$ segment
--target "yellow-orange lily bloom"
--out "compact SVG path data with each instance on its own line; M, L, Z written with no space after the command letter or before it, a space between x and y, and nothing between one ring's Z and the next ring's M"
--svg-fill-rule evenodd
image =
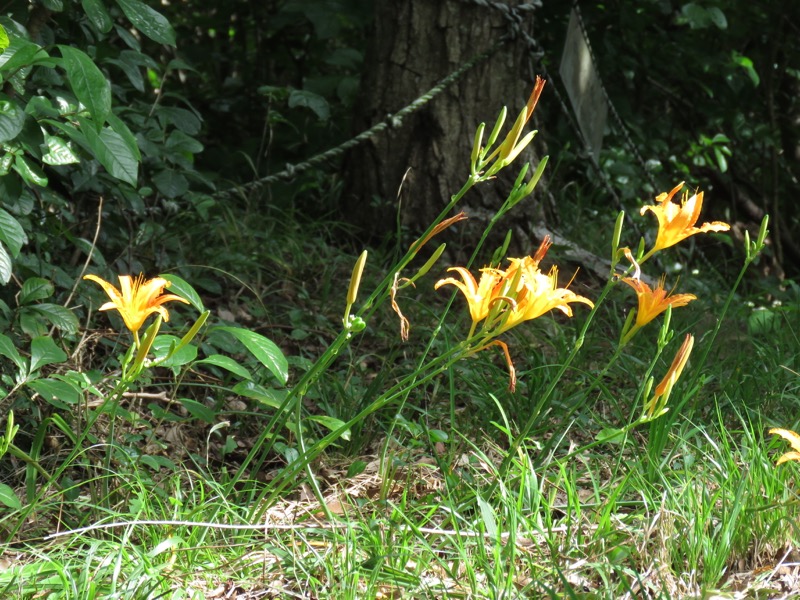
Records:
M492 303L496 296L498 286L504 278L504 272L497 269L489 268L480 269L482 273L478 283L468 270L462 267L451 267L447 271L454 271L461 275L463 282L453 278L446 278L439 281L434 286L437 290L442 286L448 284L454 285L463 293L467 300L472 320L474 325L488 316Z
M652 289L638 278L623 278L622 281L634 289L638 297L638 306L635 324L623 337L623 344L630 340L637 331L663 312L670 306L678 307L686 305L697 297L692 294L678 294L670 296L664 287L666 277L662 276L656 288Z
M524 321L535 319L554 309L560 310L569 317L573 316L572 310L568 303L581 302L591 307L595 306L592 301L567 289L557 287L557 269L554 265L548 275L543 274L537 268L534 273L528 272L521 277L521 288L514 297L515 303L507 310L507 317L502 320L500 326L493 334L497 335L514 327Z
M173 294L163 294L164 288L170 285L168 281L158 277L145 281L141 274L136 278L126 275L119 275L120 288L118 289L110 283L95 275L85 275L84 279L90 280L99 284L110 298L110 302L103 304L98 310L118 310L127 328L136 335L149 315L155 313L160 314L165 321L169 321L169 313L163 304L170 301L177 301L189 304L188 300Z
M793 431L779 428L773 428L769 430L769 434L779 435L788 441L793 449L794 450L784 454L778 459L776 464L779 465L785 462L792 460L800 461L800 435L799 435Z
M657 216L659 227L654 247L646 254L645 259L657 251L670 247L687 238L698 233L713 231L727 231L731 228L729 224L718 221L704 223L699 227L695 226L701 212L703 200L703 192L699 192L688 198L688 192L684 193L679 204L672 201L673 196L683 188L683 181L668 193L661 193L656 198L657 205L642 206L640 212L643 216L648 210Z

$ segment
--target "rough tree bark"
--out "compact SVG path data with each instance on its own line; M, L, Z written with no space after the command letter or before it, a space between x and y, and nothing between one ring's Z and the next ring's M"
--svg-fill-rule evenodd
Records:
M528 49L521 39L506 42L491 58L485 60L395 129L379 135L350 153L346 162L343 208L348 218L374 236L384 236L395 231L398 211L412 238L427 227L466 180L469 173L469 158L476 126L485 121L489 133L502 106L508 106L509 111L502 137L524 105L533 87L535 73L530 70ZM355 129L360 132L399 110L479 53L488 49L508 31L508 23L497 9L481 7L458 0L377 0L372 46L367 56ZM457 226L465 244L476 238L507 194L524 161L538 162L531 146L495 182L474 188L456 210L466 209L471 219ZM526 199L498 229L501 236L513 225L517 248L530 250L529 225L541 220L536 202ZM522 28L533 35L532 12L527 12ZM521 4L520 0L506 0L511 7Z

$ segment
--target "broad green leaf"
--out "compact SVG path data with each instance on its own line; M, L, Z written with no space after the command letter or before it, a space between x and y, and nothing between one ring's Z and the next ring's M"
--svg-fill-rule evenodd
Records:
M13 169L21 176L25 183L32 186L47 187L48 180L41 168L29 161L26 156L16 155L14 160Z
M49 364L65 362L67 359L67 354L60 348L56 344L52 338L48 336L41 336L33 339L31 343L31 360L30 371L33 372L45 365Z
M113 22L106 8L101 0L82 0L82 6L86 14L90 21L97 30L103 33L108 33L113 26Z
M167 149L177 152L191 154L197 154L203 151L204 145L194 138L178 130L171 133L168 138L165 145Z
M84 105L92 117L94 126L98 131L105 124L107 117L111 112L111 90L110 85L103 74L91 58L84 52L71 46L59 45L63 60L62 64L66 71L70 86L78 100Z
M213 354L204 359L201 360L194 363L195 366L204 364L211 365L224 369L246 380L251 380L252 376L249 371L230 357L218 354Z
M8 175L13 165L14 154L10 153L5 153L0 160L0 178L4 177Z
M72 311L65 307L57 304L47 303L42 303L29 306L29 309L39 314L49 321L52 325L66 333L76 333L79 328L79 322L76 316Z
M46 117L51 118L58 118L60 115L59 110L53 106L52 102L47 98L43 96L33 96L27 103L25 107L25 113L37 119Z
M192 345L186 345L176 351L166 360L158 365L165 367L179 367L195 360L197 356L197 347ZM155 340L152 347L152 351L157 360L168 356L172 348L177 348L181 338L170 335L159 335Z
M49 165L57 166L80 163L80 159L73 151L65 140L61 137L47 135L46 140L48 151L42 158L42 162Z
M318 94L305 90L292 90L289 96L288 103L288 107L304 107L308 108L314 112L320 120L325 121L329 119L330 115L330 108L326 99Z
M54 119L43 119L42 123L50 125L59 130L70 138L70 139L78 144L88 152L91 153L91 149L84 134L71 123L64 122ZM87 124L87 128L91 128L91 126Z
M27 382L26 386L30 388L43 397L46 401L63 410L69 410L71 405L79 404L81 397L81 391L77 387L70 383L55 379L46 378L42 379L37 379Z
M202 313L206 310L199 295L189 283L177 275L171 274L160 274L159 276L170 283L168 288L169 292L180 296L189 301L192 306Z
M15 217L0 207L0 239L8 248L15 259L17 257L22 246L27 242L27 238L22 227Z
M336 431L345 425L345 422L330 416L321 415L309 416L309 420L319 423L331 431ZM351 438L351 434L349 428L342 433L341 437L345 440L349 441Z
M34 64L39 61L48 57L48 54L39 46L23 38L14 36L11 40L10 43L0 56L0 75L4 79L9 79L15 72L24 67Z
M286 390L277 390L265 388L251 381L244 381L235 385L232 389L233 392L242 396L254 399L264 404L278 410L285 399L286 394Z
M25 119L25 111L13 100L4 94L0 94L0 143L7 142L15 139L22 131Z
M173 125L178 129L184 133L191 136L196 135L200 132L202 121L192 112L186 109L175 107L163 107L159 106L155 114L163 124Z
M283 385L288 381L288 363L284 355L275 343L260 334L244 329L235 327L224 326L215 328L229 333L242 343Z
M27 304L50 297L54 292L54 287L51 282L43 278L35 277L31 277L24 282L20 292L18 302L22 305Z
M3 356L12 360L21 372L27 372L27 364L26 360L22 358L10 338L0 333L0 356Z
M122 60L116 59L106 59L103 64L111 64L117 66L124 72L132 86L138 91L143 92L145 91L144 77L142 72L142 68L138 65L131 64Z
M120 135L108 128L104 128L98 133L90 126L82 127L89 150L95 157L112 176L133 186L137 184L138 172L138 162ZM82 125L87 121L81 120Z
M33 338L47 335L48 327L47 323L38 312L34 311L31 306L24 306L19 309L17 317L22 332L28 337Z
M4 27L0 26L0 51L4 50L9 46L10 42L8 35Z
M59 12L63 11L63 0L41 0L44 7L53 12Z
M708 14L713 23L721 30L727 29L728 24L727 19L723 11L716 7L708 7Z
M217 412L211 408L206 406L203 404L191 399L183 398L179 400L181 404L193 417L208 423L214 423L217 419Z
M168 198L175 198L180 196L187 192L189 185L185 176L177 171L170 169L163 169L151 178L161 194Z
M16 495L12 488L5 484L0 483L0 502L7 507L18 510L22 508L22 503Z
M141 155L137 140L126 124L118 117L111 112L107 120L110 127L113 131L119 135L137 161L141 161Z
M12 272L12 263L11 258L4 246L0 243L0 283L6 284L10 281Z
M175 33L169 21L162 15L139 0L115 0L126 16L131 22L142 34L159 43L172 46L176 46Z

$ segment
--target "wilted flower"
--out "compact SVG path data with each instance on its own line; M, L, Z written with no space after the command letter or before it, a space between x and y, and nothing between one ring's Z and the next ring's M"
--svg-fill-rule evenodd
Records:
M163 294L164 288L169 287L170 283L165 279L158 277L145 281L141 274L136 278L126 275L119 275L120 289L95 275L85 275L84 278L98 283L110 298L110 302L103 304L98 310L118 310L126 326L138 340L138 332L149 315L155 313L160 314L165 321L169 321L169 313L163 304L170 301L177 301L189 304L188 300L173 294Z
M640 212L643 216L648 210L657 216L659 227L654 247L645 255L645 259L659 250L670 247L687 238L698 233L713 231L726 231L731 228L727 223L717 221L704 223L699 227L695 226L701 212L703 200L703 192L699 192L688 198L688 192L684 192L679 204L672 201L673 196L683 188L683 181L668 193L661 193L656 198L657 205L642 206Z

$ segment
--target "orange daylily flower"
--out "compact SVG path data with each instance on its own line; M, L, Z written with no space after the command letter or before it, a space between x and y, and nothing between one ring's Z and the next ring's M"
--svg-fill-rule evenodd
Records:
M634 289L638 297L638 306L635 323L628 332L624 334L622 341L623 345L629 341L637 331L663 312L670 306L678 307L686 305L697 297L692 294L678 294L670 296L664 287L666 277L662 276L656 288L652 290L649 285L636 278L623 278L622 281Z
M177 301L189 304L188 300L173 294L163 294L164 288L170 285L168 281L162 278L158 277L145 281L141 274L135 279L127 275L119 275L120 288L118 289L110 283L95 275L85 275L82 279L88 279L99 284L110 298L110 302L103 304L98 310L118 310L126 326L138 340L138 331L142 326L149 315L155 313L160 314L165 321L169 321L169 313L163 304L170 301Z
M480 269L482 273L479 282L475 280L474 276L466 269L462 267L451 267L447 271L455 271L461 275L463 282L457 280L453 278L446 278L439 281L433 287L438 290L441 286L448 284L455 285L466 297L474 327L479 322L487 317L494 301L497 297L497 290L499 285L504 279L505 273L497 269L489 268Z
M663 412L672 390L687 363L693 347L694 339L693 335L687 334L683 343L676 354L671 365L663 379L656 388L653 396L647 404L645 408L648 418L653 418L658 416Z
M683 188L683 181L668 193L661 193L656 198L657 205L641 207L640 214L644 215L648 211L652 212L658 219L659 229L654 247L645 255L645 259L657 251L670 247L687 238L698 233L713 231L727 231L731 228L729 224L718 221L704 223L699 227L695 226L701 212L703 200L703 192L698 192L688 198L688 192L684 193L679 204L672 201L673 196Z
M580 302L593 307L593 302L565 288L559 288L557 282L557 268L553 267L547 276L540 271L539 265L551 244L549 237L545 237L534 256L508 259L511 264L506 270L484 267L479 283L467 269L460 267L449 268L461 274L463 282L452 278L442 279L435 284L436 289L446 284L455 285L467 298L473 323L468 337L472 337L478 322L487 319L483 326L484 340L472 352L477 352L494 345L500 346L504 353L510 374L510 390L514 390L516 379L515 371L507 345L503 342L492 339L522 322L537 318L554 309L560 310L570 317L573 313L569 303Z
M794 450L784 454L777 460L776 465L793 460L800 461L800 435L799 435L793 431L779 428L773 428L769 430L769 434L779 435L788 441L793 449Z
M565 288L558 288L557 279L558 271L554 265L549 274L545 275L537 269L535 273L524 274L520 279L520 288L514 298L515 302L507 311L507 316L501 321L501 325L493 334L497 335L514 327L524 321L535 319L554 309L560 310L569 317L573 316L572 310L568 303L581 302L591 307L595 306L592 301Z

